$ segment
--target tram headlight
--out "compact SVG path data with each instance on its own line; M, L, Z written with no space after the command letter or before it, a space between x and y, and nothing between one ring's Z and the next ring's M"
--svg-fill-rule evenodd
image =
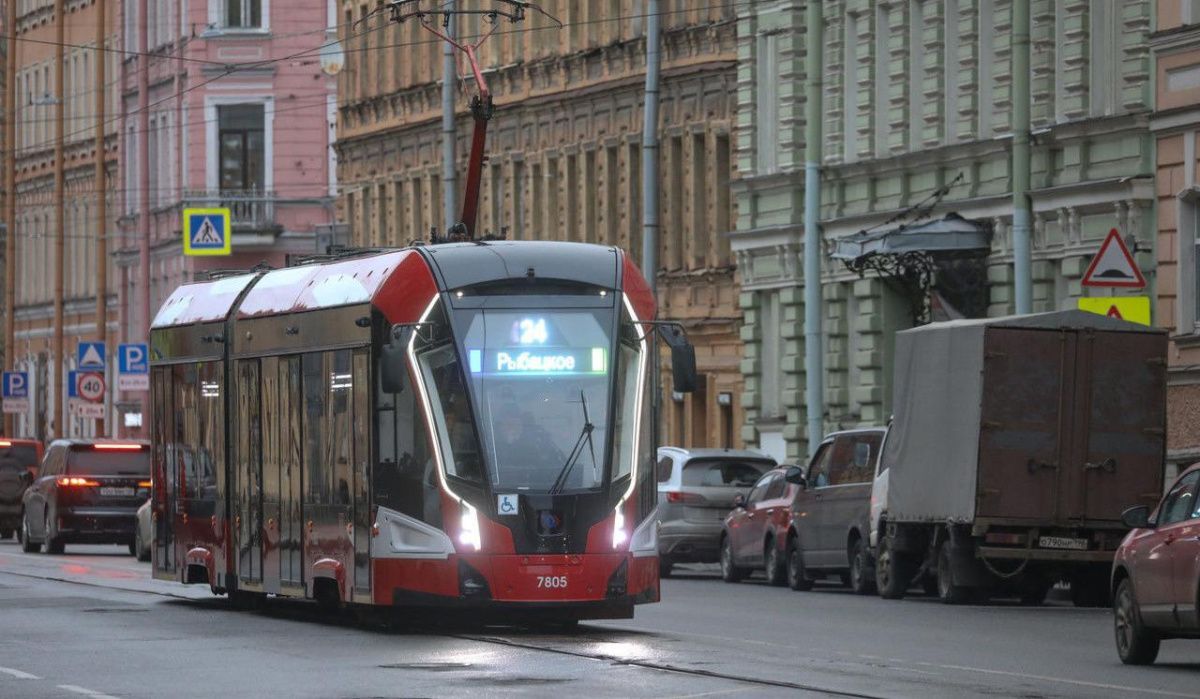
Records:
M613 541L614 549L621 549L628 539L628 533L625 526L625 519L623 511L623 502L616 509L614 514Z
M481 548L481 539L478 515L476 508L465 502L460 502L461 514L459 540L462 545L471 547L478 552Z

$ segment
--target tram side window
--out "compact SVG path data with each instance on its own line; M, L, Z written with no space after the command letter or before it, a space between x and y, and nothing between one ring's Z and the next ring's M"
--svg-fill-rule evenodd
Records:
M378 441L378 460L374 466L372 486L375 505L388 508L435 526L441 527L440 498L436 469L428 443L428 435L424 418L417 406L416 394L408 372L404 372L404 382L401 392L391 393L384 391L380 379L382 373L377 367L375 374L375 434Z
M331 470L328 466L327 411L327 383L324 355L320 352L303 354L302 365L304 402L303 429L305 444L305 495L304 502L312 504L322 504L330 502L329 494Z
M353 383L351 368L351 352L346 350L327 353L326 361L329 366L328 377L329 438L332 457L329 462L332 466L333 483L332 502L338 505L351 505L352 464L351 439L351 402Z
M225 448L224 429L223 389L221 372L219 364L215 362L208 362L200 365L199 374L199 408L196 412L200 420L200 438L194 461L194 474L189 474L193 479L195 497L206 500L215 500L217 496L217 480L224 467L224 452Z
M198 497L196 460L199 441L199 421L197 411L197 368L195 364L181 364L173 366L174 409L172 439L179 493L183 499L193 499Z
M170 388L172 370L168 367L153 367L152 372L152 395L154 403L150 412L153 417L151 421L153 479L156 486L154 493L160 500L165 498L170 484L174 479L168 479L168 468L173 450L169 443L173 428L172 421L173 413L169 407Z

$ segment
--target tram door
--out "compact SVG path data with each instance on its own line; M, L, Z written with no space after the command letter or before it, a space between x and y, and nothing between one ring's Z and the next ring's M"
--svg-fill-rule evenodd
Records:
M279 476L279 557L281 585L293 587L304 585L304 571L302 563L302 527L303 517L302 494L302 447L301 418L304 402L301 390L301 362L299 356L280 357L278 364L279 378L280 451Z
M262 419L259 359L239 360L236 368L237 382L237 444L234 468L234 487L232 492L234 544L236 555L239 586L258 590L262 581L261 516L262 488Z
M369 372L369 356L367 350L357 350L353 356L353 432L354 474L353 533L354 564L353 589L357 594L369 596L371 590L370 581L370 545L372 521L369 507L371 432L373 422L370 410L370 394L372 385Z
M281 445L285 428L280 407L287 398L281 390L281 380L278 357L264 357L261 364L262 382L261 419L262 427L262 515L264 525L262 532L262 569L263 591L269 593L279 593L281 573L280 552L280 501Z
M175 473L176 445L174 441L175 415L172 405L172 366L156 367L152 370L152 387L153 409L150 413L152 424L152 477L155 484L153 510L153 547L152 558L155 571L170 574L176 572L176 554L173 537L172 519L175 511Z

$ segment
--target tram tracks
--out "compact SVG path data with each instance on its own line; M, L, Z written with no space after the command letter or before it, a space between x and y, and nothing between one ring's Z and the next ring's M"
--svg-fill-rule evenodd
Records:
M271 617L356 628L377 633L410 632L571 657L624 666L736 683L754 687L794 690L850 699L883 699L884 695L865 693L807 683L756 677L686 666L639 657L623 657L609 653L527 640L512 635L468 633L455 629L440 629L435 625L422 628L349 612L331 613L313 604L289 600L277 601L272 599L263 607L254 611ZM97 589L154 596L174 602L233 612L239 612L217 598L196 597L163 590L149 590L142 587L122 585L119 581L91 581L49 572L26 572L7 569L4 574L29 579L46 580ZM611 638L618 630L590 627ZM586 632L573 637L563 636L565 642L588 637Z
M854 699L886 699L885 695L873 694L833 688L813 684L751 677L677 665L636 658L623 658L615 655L543 645L500 636L465 634L449 634L455 638L528 650L544 652L610 663L616 665L641 668L686 675L742 683L756 686L795 690Z

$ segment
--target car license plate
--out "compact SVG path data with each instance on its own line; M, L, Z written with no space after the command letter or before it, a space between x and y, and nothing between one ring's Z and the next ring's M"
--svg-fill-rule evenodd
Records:
M99 491L101 496L110 497L132 497L136 494L136 490L131 487L101 487Z
M1041 536L1038 543L1040 548L1066 549L1073 550L1088 550L1088 540L1086 539L1046 536Z

